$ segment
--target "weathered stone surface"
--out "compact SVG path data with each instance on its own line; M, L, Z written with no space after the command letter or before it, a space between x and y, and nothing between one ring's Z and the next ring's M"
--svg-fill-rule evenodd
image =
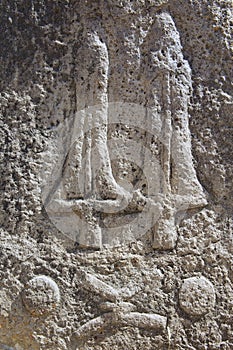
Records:
M0 236L0 348L22 350L67 350L142 349L175 350L232 349L233 283L232 256L233 251L232 230L232 105L232 1L208 0L134 0L80 1L4 0L0 4L1 41L0 62L0 165Z

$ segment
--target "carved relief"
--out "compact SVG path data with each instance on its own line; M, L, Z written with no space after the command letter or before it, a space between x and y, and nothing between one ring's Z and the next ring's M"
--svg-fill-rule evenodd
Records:
M47 186L44 196L45 207L50 217L60 230L78 242L81 247L100 248L104 245L114 245L143 236L147 231L151 230L153 247L162 251L175 248L177 238L176 225L177 212L206 205L206 200L196 174L192 160L191 147L191 138L188 123L188 107L192 86L191 71L187 61L183 57L179 34L171 16L166 12L154 14L153 22L142 38L139 52L135 62L135 70L128 72L123 70L120 79L117 69L115 75L116 81L113 87L111 81L114 77L114 46L103 27L96 23L93 30L90 20L84 23L83 40L76 52L77 57L75 77L76 93L76 113L68 122L60 133L62 144L61 166L53 174L53 186ZM127 103L109 102L116 100L118 92L117 82L128 76L129 84L138 84L144 92L144 99L137 105L137 93L134 100ZM142 175L140 179L130 173L130 168L133 163L141 170ZM120 50L127 48L128 39L124 36L119 44ZM119 176L121 169L127 175ZM122 131L118 132L119 125L123 125ZM145 174L146 184L141 180ZM129 32L133 35L132 27Z
M128 301L135 292L128 289L116 289L91 274L90 274L83 271L79 273L82 280L82 288L84 288L91 292L94 292L100 295L105 301L100 305L101 315L89 321L80 327L78 329L73 336L79 344L89 339L99 333L99 331L114 326L116 330L121 327L130 326L158 332L159 333L166 331L167 321L167 317L152 313L141 313L136 311L136 306Z
M23 303L26 309L34 316L41 316L49 313L53 311L58 305L60 301L60 294L59 289L56 283L49 277L41 275L42 276L37 276L30 280L25 288L22 293L22 297Z
M210 311L210 309L214 307L216 297L214 288L212 284L209 280L204 277L192 277L184 280L179 293L179 299L180 307L188 314L195 316L200 316Z

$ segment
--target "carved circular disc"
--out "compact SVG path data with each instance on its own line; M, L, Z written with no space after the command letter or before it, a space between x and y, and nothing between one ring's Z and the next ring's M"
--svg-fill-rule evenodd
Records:
M33 315L38 316L46 314L52 312L56 308L60 301L60 294L59 289L56 283L49 277L41 275L33 278L28 283L23 291L22 295L22 299L26 309Z
M215 291L213 286L211 282L204 277L191 277L193 278L188 278L184 280L179 293L179 300L180 306L186 313L191 315L198 316L202 315L206 313L214 306L215 302Z

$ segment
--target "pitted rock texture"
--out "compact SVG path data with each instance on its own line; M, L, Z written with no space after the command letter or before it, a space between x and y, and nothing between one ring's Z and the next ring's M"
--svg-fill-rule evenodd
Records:
M233 252L232 191L232 119L233 105L232 82L232 1L208 0L141 0L55 1L3 0L0 4L1 41L0 60L0 165L0 348L23 350L106 350L110 349L181 350L233 350L233 279L232 256ZM110 103L136 104L144 110L149 106L153 113L127 115L127 125L123 115L111 113ZM136 228L139 235L134 234L133 224L148 205L160 219L146 231L147 220ZM53 197L59 205L65 203L67 210L57 211L56 218L70 234L57 225L47 208ZM83 219L83 228L67 218L67 212L78 220ZM94 113L79 115L80 109L90 111L96 105ZM112 232L112 236L101 242L104 232ZM60 177L56 167L62 171L62 185L60 190ZM72 136L77 131L82 133L78 139ZM159 168L163 170L163 177L158 175ZM45 284L40 285L41 277L45 278ZM77 177L82 179L80 188Z

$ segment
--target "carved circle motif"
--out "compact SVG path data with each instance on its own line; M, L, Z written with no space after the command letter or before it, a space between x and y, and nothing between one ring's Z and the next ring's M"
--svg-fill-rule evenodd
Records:
M200 316L206 313L214 306L215 302L215 292L214 288L212 284L209 280L204 277L192 277L184 280L179 293L179 303L181 308L188 314L195 316Z
M57 285L51 278L46 276L41 275L35 277L28 282L22 294L23 303L26 309L34 316L39 316L50 313L57 307L60 301L60 294L59 289Z

